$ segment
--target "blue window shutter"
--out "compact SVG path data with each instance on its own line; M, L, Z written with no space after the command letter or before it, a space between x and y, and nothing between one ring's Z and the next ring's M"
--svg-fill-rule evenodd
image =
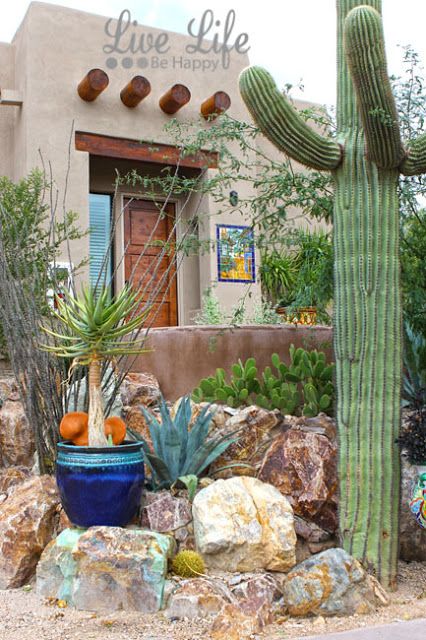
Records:
M110 240L111 232L111 196L102 194L89 194L89 215L90 237L90 249L89 272L90 282L94 287L98 281L102 282L105 280L110 283L112 272L112 266ZM108 252L108 262L106 263L105 257ZM98 276L102 270L101 277Z

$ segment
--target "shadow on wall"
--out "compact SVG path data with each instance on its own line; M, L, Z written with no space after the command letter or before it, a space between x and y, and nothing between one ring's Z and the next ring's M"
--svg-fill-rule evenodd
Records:
M143 371L153 373L159 381L164 396L169 400L173 400L193 390L202 378L213 375L217 367L221 367L228 371L239 358L244 361L250 357L255 357L259 371L271 364L271 355L277 352L285 362L289 362L289 348L291 344L312 349L316 348L325 351L327 359L333 360L332 335L332 327L317 326L263 325L236 327L222 326L188 326L168 328L155 328L150 331L146 347L153 350L138 357L133 368L136 372Z

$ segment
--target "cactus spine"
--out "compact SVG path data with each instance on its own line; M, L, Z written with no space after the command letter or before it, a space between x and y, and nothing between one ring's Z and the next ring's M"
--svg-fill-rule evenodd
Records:
M400 480L398 451L395 441L399 433L402 341L399 271L399 208L397 188L399 174L414 175L426 172L426 134L404 145L401 141L396 109L387 72L381 16L381 0L337 0L338 22L338 60L337 141L324 138L310 129L279 91L270 75L264 69L253 67L244 70L240 79L240 90L248 108L263 133L280 149L291 157L311 168L332 171L335 183L334 228L335 276L335 308L334 337L337 391L337 418L339 431L340 533L342 546L376 573L382 583L391 588L395 586L398 549L399 490Z

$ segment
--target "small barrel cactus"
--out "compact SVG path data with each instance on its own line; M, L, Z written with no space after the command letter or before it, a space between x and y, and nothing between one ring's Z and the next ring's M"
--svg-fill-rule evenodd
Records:
M198 577L206 572L204 561L201 555L195 551L189 550L182 550L174 558L172 562L172 569L173 573L181 577L186 578Z

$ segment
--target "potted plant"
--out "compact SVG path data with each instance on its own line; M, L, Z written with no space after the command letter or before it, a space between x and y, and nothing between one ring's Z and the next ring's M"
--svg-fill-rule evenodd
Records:
M118 356L143 353L142 343L123 339L141 326L146 318L147 312L137 315L139 302L136 292L126 285L114 298L106 286L97 288L84 288L78 298L64 290L56 299L57 310L52 312L59 326L57 331L43 327L51 342L40 347L60 357L72 360L71 369L80 366L88 367L89 406L88 413L74 412L66 414L61 421L60 432L64 440L57 445L56 476L63 507L71 522L80 527L99 525L124 526L132 519L139 507L144 479L144 469L142 443L125 440L126 430L124 422L120 418L112 417L105 420L101 385L102 367Z

